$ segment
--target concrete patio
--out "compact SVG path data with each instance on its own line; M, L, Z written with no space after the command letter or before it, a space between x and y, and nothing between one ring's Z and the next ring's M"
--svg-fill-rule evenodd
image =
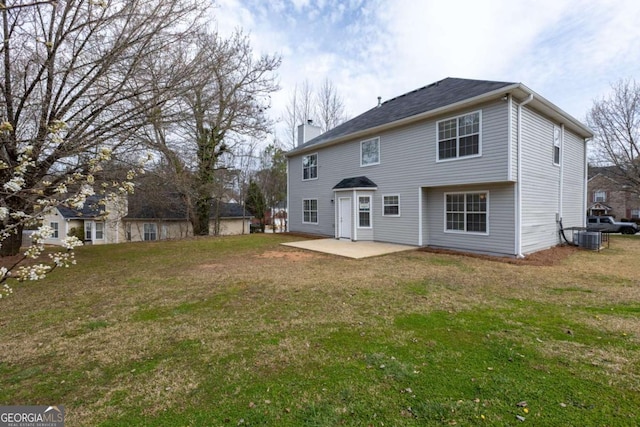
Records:
M418 247L404 245L367 241L358 241L342 240L331 238L320 239L286 243L282 243L282 245L318 252L336 255L355 259L359 259L376 256L384 255L397 252L413 250Z

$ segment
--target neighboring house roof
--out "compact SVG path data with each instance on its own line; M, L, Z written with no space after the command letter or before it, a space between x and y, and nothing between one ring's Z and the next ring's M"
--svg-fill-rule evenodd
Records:
M589 180L594 178L599 175L601 175L610 178L614 178L614 167L612 166L606 166L602 167L598 166L593 166L589 165L588 168L588 178Z
M450 78L445 79L431 84L391 99L295 148L287 153L288 156L312 150L319 146L327 145L405 124L445 112L450 109L473 105L511 93L520 101L533 94L530 105L561 122L585 138L593 137L593 133L580 122L563 111L553 104L520 83Z
M105 212L105 206L99 203L104 198L98 195L88 196L82 209L77 209L62 205L58 206L57 208L61 215L66 219L88 219L95 218L104 214Z
M123 218L126 220L152 219L172 220L177 220L184 221L188 219L186 206L184 204L153 206L142 203L129 206L129 214ZM240 218L244 217L249 218L254 215L241 205L237 203L229 203L212 201L210 218Z
M627 191L633 187L633 183L629 179L617 166L606 166L602 167L592 166L588 166L588 180L589 182L593 180L599 176L607 179L612 182L615 187L622 191Z
M614 209L610 206L601 202L596 202L592 204L591 204L589 208L590 209L598 209L609 210L609 211Z
M358 176L360 177L346 178L340 181L337 185L332 188L335 189L341 189L364 188L377 188L377 185L375 183L365 176Z

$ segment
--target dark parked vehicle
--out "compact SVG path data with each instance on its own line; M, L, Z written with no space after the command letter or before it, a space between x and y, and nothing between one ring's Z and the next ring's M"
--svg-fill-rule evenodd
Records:
M610 233L635 234L638 232L638 225L632 222L628 222L616 221L612 216L587 216L587 229L593 231L600 231L604 233Z

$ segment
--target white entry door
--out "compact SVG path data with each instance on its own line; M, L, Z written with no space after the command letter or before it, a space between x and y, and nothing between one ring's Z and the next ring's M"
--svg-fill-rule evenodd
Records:
M351 219L351 198L340 198L339 201L338 223L339 229L339 238L351 239L352 220Z

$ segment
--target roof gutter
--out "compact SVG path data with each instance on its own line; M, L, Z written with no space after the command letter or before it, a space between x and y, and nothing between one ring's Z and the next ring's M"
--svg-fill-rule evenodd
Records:
M518 105L517 124L517 166L516 195L516 231L516 253L518 258L524 258L522 251L522 172L522 107L533 101L534 97L533 93L529 93L528 97Z

